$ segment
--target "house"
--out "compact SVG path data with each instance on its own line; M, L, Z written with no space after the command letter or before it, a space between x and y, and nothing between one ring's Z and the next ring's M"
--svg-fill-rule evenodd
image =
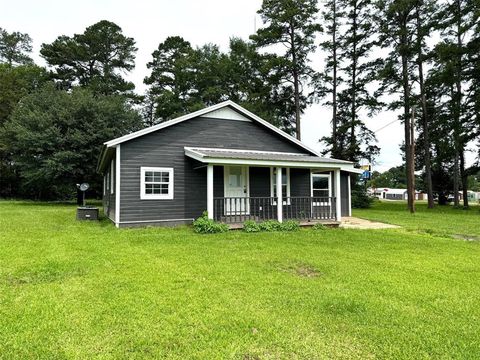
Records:
M349 216L351 212L350 183L350 174L361 172L350 162L322 157L303 143L231 101L227 101L198 111L106 142L102 148L97 170L104 175L103 203L106 215L119 227L150 225L173 225L190 223L207 209L209 217L215 220L238 225L249 219L257 221L272 219L295 219L299 221L340 221L342 216Z
M368 193L379 199L396 200L407 200L408 196L407 189L385 188L376 188L374 189L368 189ZM424 194L420 191L415 190L415 200L424 200Z

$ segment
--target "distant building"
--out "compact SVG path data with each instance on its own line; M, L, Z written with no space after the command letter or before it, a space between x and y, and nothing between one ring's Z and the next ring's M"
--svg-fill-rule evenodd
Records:
M375 197L379 199L394 200L407 200L408 198L407 189L383 188L375 188L377 189L369 188L368 191L370 195ZM415 200L424 200L424 194L420 191L415 190Z

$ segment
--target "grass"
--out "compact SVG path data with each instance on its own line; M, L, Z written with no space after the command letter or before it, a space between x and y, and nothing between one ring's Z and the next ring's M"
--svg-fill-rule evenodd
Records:
M106 220L98 222L78 222L74 220L75 206L67 205L0 201L0 359L38 359L198 358L266 359L379 358L480 358L480 281L480 242L452 239L446 232L476 234L474 211L455 210L427 212L422 207L414 219L399 206L379 204L373 209L358 211L356 215L380 219L382 211L390 212L389 221L405 224L408 229L367 231L331 229L321 231L303 230L293 233L245 233L237 231L213 235L197 235L189 228L164 229L158 228L117 230ZM424 231L435 227L430 217L432 213L442 223L440 232L432 234ZM464 228L459 222L471 224Z
M471 206L469 210L465 210L461 208L456 208L452 206L436 206L432 209L428 209L426 202L419 202L416 204L417 212L413 214L406 213L407 206L406 202L400 201L385 201L376 203L371 209L353 209L353 216L361 217L366 219L379 221L403 226L405 229L416 232L425 232L445 236L453 235L480 236L480 206L476 205Z

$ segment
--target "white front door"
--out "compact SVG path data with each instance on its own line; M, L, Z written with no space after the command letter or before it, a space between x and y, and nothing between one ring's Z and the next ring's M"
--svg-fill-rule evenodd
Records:
M249 215L249 207L248 200L249 194L248 171L248 167L244 166L224 166L224 187L225 207L225 215Z

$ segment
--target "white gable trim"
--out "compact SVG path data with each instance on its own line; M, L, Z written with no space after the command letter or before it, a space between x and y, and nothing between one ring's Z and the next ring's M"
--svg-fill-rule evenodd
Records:
M228 107L225 107L220 109L212 111L200 116L200 117L207 118L224 119L240 121L252 122L253 121L238 112Z
M244 116L253 120L259 123L280 135L290 141L298 145L316 156L320 156L321 155L301 142L297 139L264 120L232 101L229 100L197 111L177 118L130 134L114 139L104 143L105 147L112 147L124 142L156 131L177 124L181 122L213 112L213 111L227 107L231 107Z

